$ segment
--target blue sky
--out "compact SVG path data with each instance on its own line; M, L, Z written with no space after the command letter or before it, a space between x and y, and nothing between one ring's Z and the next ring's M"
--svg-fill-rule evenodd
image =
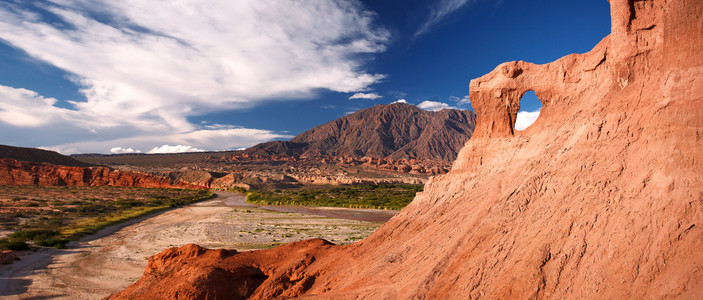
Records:
M403 1L386 0L228 1L207 0L165 1L115 0L42 0L36 1L0 0L0 143L18 146L41 147L67 153L173 152L177 151L236 149L275 139L287 139L308 129L366 107L402 100L430 111L446 107L471 109L467 82L487 73L504 61L521 60L542 64L571 53L586 53L611 31L608 1L473 0ZM540 109L534 96L521 107L530 113Z

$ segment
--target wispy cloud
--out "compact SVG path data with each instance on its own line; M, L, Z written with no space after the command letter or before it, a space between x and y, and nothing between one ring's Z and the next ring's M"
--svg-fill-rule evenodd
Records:
M222 124L199 124L185 130L174 130L168 126L160 127L147 123L145 127L128 125L105 126L95 130L94 125L102 121L84 111L55 107L56 99L43 97L34 92L23 89L17 89L0 85L0 142L16 145L27 145L42 141L41 147L68 154L92 152L102 153L126 151L131 148L136 152L145 152L150 149L166 144L187 145L208 150L221 150L252 146L258 143L278 139L292 138L292 135L265 130L244 128Z
M414 34L413 38L417 38L422 35L430 31L433 27L437 25L446 17L465 6L468 4L475 2L475 0L442 0L435 6L430 8L430 14L428 18L419 28Z
M138 152L148 152L153 153L165 146L169 146L163 149L174 149L172 145L186 147L213 151L220 150L227 150L250 147L263 142L280 139L291 139L293 135L283 134L267 130L243 128L233 128L229 129L217 129L211 130L205 129L195 130L190 132L165 135L133 134L123 138L95 139L57 145L44 148L68 154L92 152L105 153L107 149L111 149L118 145L127 145L118 147L125 149L131 148Z
M382 98L382 96L376 93L356 93L349 97L349 99L363 99L374 100L380 98Z
M436 101L431 101L427 100L422 102L417 105L417 107L424 110L435 111L439 111L443 109L456 109L456 108L449 105L449 104Z
M470 105L471 103L470 99L468 95L467 95L462 98L461 98L454 96L450 96L449 99L457 103L457 105Z
M188 117L199 116L212 112L252 107L263 101L309 98L321 89L346 93L363 91L385 76L364 71L362 54L372 54L384 51L389 38L388 32L374 25L375 14L365 10L357 1L331 0L300 1L295 6L286 1L244 1L188 0L175 2L128 0L48 0L27 7L9 3L0 4L0 40L24 51L34 58L48 63L70 73L87 100L58 104L65 99L46 98L31 91L1 86L0 102L0 127L28 132L30 128L50 130L62 125L64 144L77 145L99 141L106 143L108 135L113 141L148 136L156 138L160 145L175 142L160 138L202 132L202 127L188 121ZM18 98L39 108L24 109L11 100ZM137 147L130 144L114 143L103 151L115 147ZM213 149L211 145L176 143L200 148ZM220 128L206 131L230 132Z
M407 95L407 93L402 91L394 90L393 91L389 91L388 94L397 99L402 99L406 97Z

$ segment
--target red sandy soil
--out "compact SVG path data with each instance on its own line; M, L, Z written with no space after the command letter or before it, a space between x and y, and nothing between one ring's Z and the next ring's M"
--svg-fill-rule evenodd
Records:
M582 299L703 298L703 174L703 42L703 0L611 0L612 32L588 53L570 55L543 66L518 61L502 64L492 72L471 82L471 101L478 114L476 130L448 174L431 179L423 192L407 207L367 239L349 246L334 246L317 239L249 253L205 249L193 246L169 249L151 258L142 278L122 292L112 295L112 299L206 298L217 299L299 297L334 299L447 298L572 298ZM517 133L512 129L522 94L532 89L543 103L540 118L526 130Z

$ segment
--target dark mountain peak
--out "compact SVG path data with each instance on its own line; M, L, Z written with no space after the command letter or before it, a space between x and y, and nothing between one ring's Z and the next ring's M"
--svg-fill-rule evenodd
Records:
M409 104L401 103L395 103L386 105L378 104L305 131L288 142L271 142L258 145L246 150L249 154L266 155L300 155L304 153L317 153L331 155L391 157L396 158L420 158L453 161L465 142L470 138L475 126L475 113L470 111L447 109L437 112L426 111Z

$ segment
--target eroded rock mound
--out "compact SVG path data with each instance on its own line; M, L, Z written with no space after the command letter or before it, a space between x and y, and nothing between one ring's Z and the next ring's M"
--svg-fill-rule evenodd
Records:
M108 298L113 299L243 299L249 298L270 299L277 297L292 297L301 295L314 284L316 274L307 272L307 268L312 264L321 253L329 254L333 245L321 239L314 239L281 246L268 250L238 253L233 250L208 250L192 244L177 248L170 248L157 255L150 257L144 276L131 287L149 287L145 289L131 288Z
M217 263L223 268L234 258L242 257L233 268L256 267L267 277L249 297L259 299L277 295L338 299L429 298L571 298L584 299L699 298L703 296L703 177L703 56L703 0L611 0L612 32L589 53L569 55L550 64L536 65L524 62L504 63L485 76L470 82L472 104L478 114L476 130L448 174L430 179L424 191L412 203L368 238L350 246L323 246L311 249L303 244L293 244L265 251L236 254ZM521 95L532 89L543 103L540 119L525 131L512 131ZM148 291L159 288L164 280L176 281L184 277L177 272L162 272L157 276L147 271L144 277L114 298L150 298ZM270 275L302 271L315 281L295 288ZM193 258L186 264L176 257L164 260L173 270L196 263L202 268L189 271L205 275L212 266L204 259ZM301 268L280 264L269 255L286 252L297 260L312 254L315 259ZM197 285L178 285L169 290L170 295L193 288ZM203 281L196 288L208 290L211 283Z

